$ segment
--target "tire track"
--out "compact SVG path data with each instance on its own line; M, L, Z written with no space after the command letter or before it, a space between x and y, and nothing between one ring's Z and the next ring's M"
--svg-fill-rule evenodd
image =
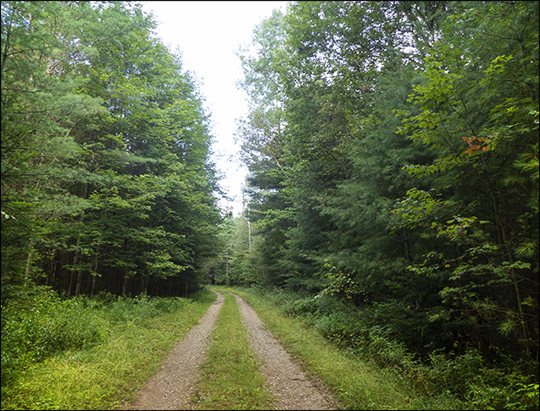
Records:
M206 360L207 339L214 326L215 322L224 300L224 296L218 292L212 291L217 294L217 298L207 311L199 320L200 324L193 327L182 341L177 344L172 352L164 362L160 371L152 376L146 386L140 392L136 400L121 409L128 410L169 410L188 409L189 401L192 394L193 386L199 375L199 366Z
M268 389L277 400L274 409L285 410L325 410L334 409L335 405L329 392L321 383L315 385L301 369L299 365L292 361L289 354L283 348L264 327L263 323L250 305L240 297L230 292L237 300L243 318L252 337L253 348L261 363L261 371L266 377Z

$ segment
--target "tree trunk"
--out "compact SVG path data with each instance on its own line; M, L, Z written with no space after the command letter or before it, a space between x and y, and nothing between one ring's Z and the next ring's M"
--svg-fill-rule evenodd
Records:
M228 286L230 285L229 276L229 249L227 246L226 252L227 250L226 259L226 286Z
M79 270L77 272L77 281L76 286L75 295L79 295L81 287L82 277L82 272L83 271Z
M127 294L127 287L128 277L126 276L123 277L122 294L125 298Z
M146 276L142 275L141 276L141 282L140 293L143 294L147 295L148 293L148 280Z
M33 248L33 243L31 243L30 246L30 250L28 254L27 259L25 270L24 281L24 285L25 289L28 283L29 275L30 271L30 267L33 255L32 246Z
M76 249L73 265L74 266L76 266L78 262L79 254L79 249L80 239L80 235L77 240ZM71 295L71 291L73 287L73 282L75 274L75 272L73 271L71 271L69 287L68 291L68 295Z
M251 225L249 219L247 220L248 230L248 251L252 250L251 249Z
M94 272L92 275L92 281L91 293L90 295L92 299L94 294L95 288L95 284L96 280L99 257L99 252L100 242L98 242L96 253L96 255L94 265Z

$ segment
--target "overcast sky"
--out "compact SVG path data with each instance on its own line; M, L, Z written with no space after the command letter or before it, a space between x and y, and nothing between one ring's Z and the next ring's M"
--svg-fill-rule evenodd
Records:
M236 155L239 149L235 144L233 137L236 131L236 120L247 113L247 96L245 92L236 88L236 82L243 77L240 61L235 54L240 45L249 45L254 27L271 14L274 9L285 11L287 1L144 1L143 10L153 13L158 23L157 34L173 52L178 47L182 53L184 69L194 72L201 84L201 92L206 100L206 106L212 117L212 134L215 138L216 142L213 148L217 155L214 160L218 168L225 176L221 186L232 196L237 196L234 203L223 203L222 206L231 206L236 216L242 211L241 187L244 182L247 171L239 161Z

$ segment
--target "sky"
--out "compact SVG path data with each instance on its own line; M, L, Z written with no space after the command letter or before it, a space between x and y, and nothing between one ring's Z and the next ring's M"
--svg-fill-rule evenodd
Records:
M231 209L236 216L242 212L242 196L241 189L248 171L238 159L239 145L235 143L236 120L247 115L248 105L247 94L235 85L244 77L239 59L235 54L241 45L250 45L253 30L264 18L269 17L274 9L285 11L287 2L281 1L142 1L144 11L153 13L158 24L157 34L172 52L178 48L182 53L183 69L193 72L200 84L200 91L206 101L206 109L211 114L212 132L215 141L212 148L215 153L213 157L218 170L224 177L220 185L235 201L220 201L220 207Z

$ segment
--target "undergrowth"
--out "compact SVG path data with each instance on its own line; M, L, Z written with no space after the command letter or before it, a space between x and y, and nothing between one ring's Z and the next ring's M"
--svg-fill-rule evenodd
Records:
M469 346L461 355L448 353L443 350L432 350L425 358L421 359L408 349L404 341L400 341L394 336L399 334L396 318L382 318L385 310L391 311L386 306L382 307L372 306L361 310L332 296L322 295L316 297L298 294L282 290L271 290L252 287L248 291L278 307L284 315L301 320L303 324L316 330L335 346L353 357L375 362L380 366L391 371L421 395L411 407L425 408L442 398L453 398L463 407L474 409L538 409L539 387L533 376L525 375L518 364L513 368L506 366L495 367L487 364L478 351Z
M165 298L142 295L132 298L117 297L110 294L102 294L92 299L85 296L62 299L55 292L42 288L38 292L27 296L2 308L1 360L2 364L2 409L97 409L109 408L132 398L136 387L143 383L148 376L155 371L174 343L184 336L215 299L215 295L205 290L189 298Z

